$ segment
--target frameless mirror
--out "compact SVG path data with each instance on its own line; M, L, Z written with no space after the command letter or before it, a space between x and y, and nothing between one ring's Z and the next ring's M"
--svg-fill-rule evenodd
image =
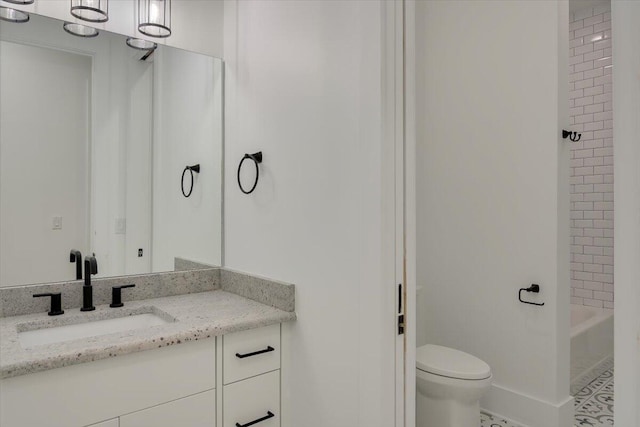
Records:
M27 23L0 22L0 287L76 279L75 265L70 262L70 250L80 250L83 256L96 254L99 277L166 271L221 264L222 158L222 63L220 59L160 45L155 49L136 49L135 41L127 43L127 37L102 31L95 37L79 37L63 29L63 21L32 15Z

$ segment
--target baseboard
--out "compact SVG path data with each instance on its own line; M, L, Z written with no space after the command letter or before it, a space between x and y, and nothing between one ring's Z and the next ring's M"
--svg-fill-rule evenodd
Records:
M573 425L574 411L574 398L569 396L564 400L557 404L549 402L508 389L499 385L493 384L490 390L487 394L481 401L481 407L486 411L527 427L569 427Z

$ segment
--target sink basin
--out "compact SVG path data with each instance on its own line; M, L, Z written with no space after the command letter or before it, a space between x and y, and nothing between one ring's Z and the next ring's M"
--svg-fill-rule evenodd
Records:
M114 333L121 332L160 325L172 322L154 313L142 313L104 320L86 321L86 319L80 323L71 324L52 327L45 327L38 329L19 331L18 335L21 345L25 348L92 337Z

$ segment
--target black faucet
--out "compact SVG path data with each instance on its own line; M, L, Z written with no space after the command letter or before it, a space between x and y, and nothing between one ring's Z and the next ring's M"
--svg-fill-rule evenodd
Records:
M94 275L98 273L98 270L96 258L93 256L85 257L84 266L85 266L84 279L85 280L83 288L83 305L80 311L90 311L95 310L92 299L93 299L91 280L91 275Z
M82 255L80 251L73 249L70 252L70 262L72 263L76 262L76 280L82 280Z

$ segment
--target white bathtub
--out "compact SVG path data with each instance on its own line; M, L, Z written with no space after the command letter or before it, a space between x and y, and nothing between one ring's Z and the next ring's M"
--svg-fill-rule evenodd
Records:
M613 309L603 309L578 305L571 305L571 357L570 361L571 371L571 394L574 394L606 370L612 367L612 362L614 339L614 326Z

